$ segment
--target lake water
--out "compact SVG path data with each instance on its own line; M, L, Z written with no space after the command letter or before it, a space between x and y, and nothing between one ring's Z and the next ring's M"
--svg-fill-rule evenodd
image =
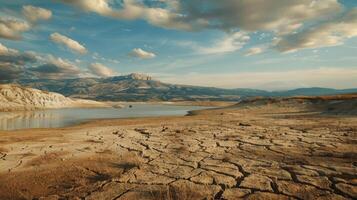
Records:
M191 110L196 110L208 108L209 107L193 106L183 106L148 104L134 104L132 108L127 105L123 108L119 109L115 108L77 108L55 109L20 112L16 112L0 113L0 130L10 130L34 128L53 128L64 127L96 119L130 118L137 117L173 116L184 116Z

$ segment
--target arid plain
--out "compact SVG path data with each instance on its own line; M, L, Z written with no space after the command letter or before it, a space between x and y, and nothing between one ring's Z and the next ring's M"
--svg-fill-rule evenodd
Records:
M43 0L0 0L0 200L234 200L238 199L257 200L357 200L357 0Z
M241 199L353 199L357 197L357 117L351 113L356 104L355 100L349 102L345 110L349 115L332 106L328 108L321 103L304 99L294 99L285 101L259 100L252 102L244 102L236 106L196 112L184 117L168 117L96 121L71 127L58 129L23 130L0 133L0 162L1 166L0 185L0 199Z

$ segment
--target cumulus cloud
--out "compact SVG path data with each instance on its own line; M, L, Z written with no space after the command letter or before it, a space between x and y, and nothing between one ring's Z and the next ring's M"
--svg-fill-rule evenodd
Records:
M22 38L21 34L26 31L28 31L31 27L27 22L18 20L17 19L13 19L0 17L0 38L3 38L13 40L18 40Z
M18 40L22 39L22 33L23 33L31 29L33 24L39 20L46 20L50 19L52 15L51 11L43 8L26 5L28 6L23 6L23 10L22 11L23 15L26 19L26 21L13 18L6 17L0 16L0 38L3 38L13 40Z
M108 0L59 0L65 3L70 4L88 12L94 12L104 16L111 17L113 17L125 19L134 19L138 18L142 14L142 10L139 6L134 4L133 1L129 0L124 0L123 9L119 10L116 10L111 7Z
M22 12L26 19L30 21L31 22L36 22L40 20L47 20L51 18L52 17L52 13L50 10L39 7L32 6L30 5L25 5L27 6L23 6L23 8Z
M28 68L29 71L34 73L37 77L44 78L52 79L71 78L75 78L79 76L81 72L80 68L71 62L65 59L55 57L51 55L49 55L45 58L41 58L46 62L36 67Z
M97 76L102 77L108 77L115 76L116 74L113 70L106 66L100 63L93 63L88 67L90 71L90 72Z
M308 30L301 31L301 32L284 37L278 39L277 42L276 47L279 51L286 52L293 52L301 49L334 46L342 44L344 40L357 36L357 8L352 9L340 18L333 21L326 22L316 27L314 27Z
M192 22L189 23L184 20L181 13L177 13L172 9L177 9L179 1L176 3L177 7L174 7L175 3L168 1L160 1L163 3L167 3L166 7L167 9L159 7L149 7L142 3L138 1L134 0L123 0L121 8L113 8L108 0L90 0L92 1L84 0L58 0L65 3L76 7L87 12L92 12L108 17L126 20L144 19L151 24L161 27L173 29L186 30L190 30L195 29L193 25L194 23L198 27L203 20L189 20Z
M129 53L130 56L142 59L150 59L156 57L156 53L155 55L154 53L145 51L140 48L136 48L132 50L133 51Z
M73 51L81 54L85 54L87 53L87 49L82 45L78 42L66 36L60 34L56 32L50 35L50 39L54 42L58 44L60 44L64 45L71 50L73 50Z
M263 50L265 49L258 47L254 47L249 49L245 52L245 56L250 56L259 54L265 51Z
M235 32L237 33L229 34L222 39L216 41L212 46L208 47L202 47L198 46L194 47L198 53L203 54L215 54L233 52L238 50L242 48L250 39L249 35L247 33L241 32Z

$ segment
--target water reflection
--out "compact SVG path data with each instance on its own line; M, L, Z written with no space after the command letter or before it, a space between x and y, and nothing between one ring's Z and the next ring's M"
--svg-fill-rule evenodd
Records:
M126 107L121 109L109 108L101 108L89 109L81 108L61 109L41 110L37 111L17 112L0 113L0 130L10 130L32 128L46 128L63 127L94 119L117 118L143 117L158 116L176 116L185 115L190 110L204 109L208 107L190 106L155 105L145 104L139 104L132 107L133 108Z
M29 111L27 112L23 112L1 113L0 116L0 129L5 130L23 129L28 128L33 128L54 127L61 127L61 125L66 125L65 121L65 116L55 112L37 111Z

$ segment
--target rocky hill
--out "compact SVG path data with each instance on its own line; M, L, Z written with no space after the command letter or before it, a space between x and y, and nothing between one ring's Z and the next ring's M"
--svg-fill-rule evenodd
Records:
M284 110L289 110L290 112L295 109L296 113L315 112L329 114L357 115L357 94L346 94L344 95L322 96L316 96L312 97L306 96L299 96L283 98L250 98L241 101L237 104L230 107L236 108L255 109L264 110L261 108L274 108L275 111L280 110L281 113L284 113Z
M104 103L88 100L77 99L69 98L57 93L43 91L36 89L22 87L18 85L8 84L0 85L0 111L30 110L39 109L54 108L77 107L102 107L106 106Z
M288 91L270 92L262 90L248 89L225 89L209 87L202 87L185 85L167 84L153 79L149 76L135 73L129 75L106 78L85 78L58 80L44 79L30 79L16 80L17 83L23 86L35 88L48 91L55 92L71 97L98 100L103 101L182 101L198 101L202 100L219 101L237 101L244 97L262 96L267 97L305 95L330 95L357 92L357 89L347 90L338 90L326 88L304 88Z

